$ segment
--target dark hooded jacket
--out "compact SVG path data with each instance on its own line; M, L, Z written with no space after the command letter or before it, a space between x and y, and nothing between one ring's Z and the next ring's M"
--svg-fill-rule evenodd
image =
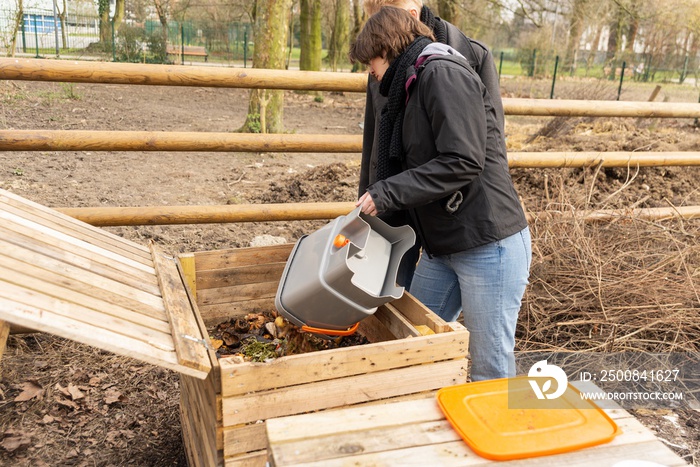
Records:
M429 57L418 69L417 79L411 85L405 111L402 134L404 151L403 172L370 185L367 189L380 213L407 212L425 251L432 255L452 254L499 240L515 234L528 225L509 173L504 139L492 98L479 76L469 65L465 59L443 44L433 43L422 52Z
M494 108L501 131L504 132L504 114L500 92L499 79L492 54L486 46L480 42L467 37L454 25L439 18L434 18L446 27L447 45L451 46L466 58L472 68L478 75L491 97L491 101ZM370 74L367 91L363 137L362 156L358 195L364 194L368 185L376 181L378 127L382 109L386 103L386 98L379 94L379 82Z

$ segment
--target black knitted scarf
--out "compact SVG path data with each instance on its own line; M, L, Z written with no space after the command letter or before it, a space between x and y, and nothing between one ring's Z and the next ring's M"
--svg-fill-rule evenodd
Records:
M447 43L447 35L446 26L444 22L438 19L428 7L423 6L421 10L420 17L420 21L427 25L433 32L436 38L437 42L445 44Z
M393 61L382 78L379 89L381 95L387 97L387 102L382 111L378 128L378 145L377 180L382 180L401 172L401 166L404 156L402 141L402 130L406 96L406 91L405 87L407 70L412 68L424 48L433 41L424 36L419 36Z

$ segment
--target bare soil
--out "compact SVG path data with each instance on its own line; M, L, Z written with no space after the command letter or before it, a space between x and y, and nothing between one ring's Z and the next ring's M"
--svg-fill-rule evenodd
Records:
M1 366L0 393L0 465L185 466L178 411L179 396L178 377L175 373L45 334L11 335ZM360 160L357 154L97 152L45 152L4 152L0 157L0 187L51 207L183 205L333 201L354 201ZM0 82L0 129L121 130L231 132L242 126L246 115L248 92L244 90L170 87ZM580 207L643 207L700 205L699 168L668 167L641 169L512 169L513 178L528 211L542 211L555 204ZM699 151L700 133L693 120L611 119L547 119L511 117L506 124L510 151ZM326 222L323 221L165 226L114 227L107 230L142 244L151 238L172 253L242 247L267 234L292 242ZM313 134L360 134L365 94L307 94L287 92L284 122L289 132ZM635 415L691 464L700 465L700 435L697 413L691 410L636 410ZM542 251L539 227L534 233L533 275L542 283L555 265ZM529 81L504 82L504 96L542 97ZM690 298L687 307L696 324L683 346L697 351L700 302ZM547 290L533 286L524 305L528 320L538 299L550 299ZM696 255L685 258L691 292L696 289L700 261ZM524 317L519 346L534 345ZM697 221L690 221L679 228L696 238ZM693 101L664 90L663 99ZM597 98L605 91L589 88L589 98ZM543 340L553 342L560 336L544 335ZM638 100L645 100L649 90L641 90ZM560 87L560 97L567 93L568 83Z

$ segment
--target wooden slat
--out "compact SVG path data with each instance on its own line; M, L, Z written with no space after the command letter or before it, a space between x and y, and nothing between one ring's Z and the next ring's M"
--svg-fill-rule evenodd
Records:
M155 275L132 267L121 262L80 250L69 244L16 225L0 225L0 236L5 242L20 246L40 254L93 272L154 295L160 296L160 292Z
M47 318L27 325L40 331L53 332L53 326L48 316L60 316L66 319L96 328L102 328L113 334L125 336L145 343L150 346L169 352L174 350L172 341L167 330L163 331L145 327L139 323L130 322L120 317L119 313L112 315L104 313L100 310L91 309L73 301L75 297L56 288L47 286L44 290L39 281L32 281L22 285L16 285L6 280L7 273L3 271L0 277L0 297L14 301L19 304L46 310ZM61 296L55 297L48 294L53 292ZM123 310L124 314L132 317L127 310ZM41 290L32 290L33 286Z
M37 267L48 270L67 277L72 277L77 281L81 281L93 287L108 290L133 302L139 302L160 312L164 312L163 303L161 297L138 290L85 269L77 267L31 251L17 245L10 245L0 242L0 254Z
M434 398L421 400L336 410L267 420L266 426L276 466L367 465L437 465L446 466L469 465L489 465L493 463L473 453L444 418ZM665 460L666 465L684 465L679 458L659 442L650 431L623 409L605 410L622 429L622 434L605 444L564 454L498 463L498 465L538 466L545 465L591 465L602 462L610 466L612 460L643 459ZM640 452L652 457L639 457Z
M4 222L8 222L26 227L31 229L38 233L43 233L61 241L67 242L75 248L79 248L87 251L93 254L110 258L121 262L151 274L154 273L153 267L131 259L123 257L119 254L71 236L53 229L48 228L38 223L25 219L22 217L0 209L0 220Z
M7 341L10 331L10 324L5 321L0 321L0 360L2 360L6 346ZM0 369L0 376L2 376L1 373L1 366Z
M388 303L386 305L380 306L374 314L380 322L382 322L390 331L394 335L399 339L420 336L421 334L411 323L408 319L401 314L394 306Z
M204 271L212 269L222 269L275 262L286 262L293 247L293 244L282 244L269 246L221 250L215 250L199 252L194 252L197 271Z
M145 305L128 300L105 289L98 288L65 276L24 263L16 261L11 258L0 255L0 283L11 284L46 295L54 297L76 305L82 309L89 309L95 312L106 314L105 319L111 317L130 322L168 335L171 330L165 314L154 309L150 309Z
M286 356L266 363L244 362L235 364L231 358L220 359L222 378L222 393L224 397L320 381L336 379L360 374L382 372L392 369L466 357L468 346L468 333L450 332L401 340L334 349L304 354Z
M244 266L228 269L222 269L198 271L197 276L197 288L201 291L206 289L219 288L242 285L269 282L279 282L285 267L285 262L271 263L258 265Z
M235 317L242 317L249 313L267 311L275 309L274 296L270 296L266 298L255 300L240 301L228 303L224 303L212 305L203 305L198 297L197 303L200 314L206 326L214 326Z
M263 451L249 453L239 456L224 459L224 467L266 467L268 458L267 453L267 449Z
M209 305L220 304L262 299L263 298L274 298L279 285L279 281L266 282L209 289L202 289L198 287L198 303L204 306Z
M391 341L396 339L397 337L391 333L387 327L374 315L370 315L359 322L358 332L366 338L369 342L374 343Z
M213 403L215 396L211 382L211 375L205 379L199 379L184 375L180 376L181 387L181 416L182 426L187 425L190 438L186 438L185 442L189 444L188 450L194 450L199 458L198 462L205 467L219 465L218 460L224 456L217 444L217 426Z
M414 325L426 325L432 329L436 333L448 332L450 328L446 322L419 301L408 292L404 292L403 296L391 303Z
M430 364L429 371L422 365L313 383L246 395L223 398L222 404L224 424L226 426L298 413L301 407L307 411L321 410L326 408L337 407L415 392L420 392L466 382L466 360L452 360Z
M186 254L180 254L178 258L183 279L188 288L191 295L196 303L197 291L197 273L195 264L194 253L188 253Z
M55 300L49 300L40 307L22 304L13 297L10 299L0 298L0 320L7 320L17 324L50 333L145 362L171 369L200 378L205 377L205 373L179 365L174 351L121 334L115 333L108 329L93 326L53 312L56 308L61 308L61 304ZM4 285L0 290L4 290Z
M106 231L95 229L94 227L76 220L76 219L49 208L16 195L5 190L0 190L0 203L21 208L23 212L30 215L34 215L51 222L55 225L61 225L66 229L66 233L74 232L75 234L84 236L87 241L94 242L98 242L102 246L109 249L115 250L115 248L120 251L138 256L146 264L150 264L150 253L146 247L130 241Z
M267 437L265 427L265 423L254 423L246 425L233 427L226 427L223 432L224 436L224 457L230 457L236 455L255 451L266 450L268 446Z
M163 301L170 322L172 337L180 364L201 371L208 373L212 368L207 349L208 343L204 339L195 318L194 313L176 265L177 259L162 252L156 244L151 241L150 246L153 257L153 261L163 297Z

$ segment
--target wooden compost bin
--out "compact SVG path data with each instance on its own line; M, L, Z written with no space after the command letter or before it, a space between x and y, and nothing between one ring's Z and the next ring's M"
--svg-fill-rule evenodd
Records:
M205 380L181 374L181 414L183 437L190 466L264 466L268 458L265 419L385 400L394 400L466 382L467 369L468 331L458 323L446 323L409 295L405 293L402 298L378 309L376 313L361 322L360 332L370 340L369 344L282 357L267 363L242 362L232 357L217 358L211 350L213 369ZM275 246L189 253L180 256L181 271L197 309L200 326L210 328L230 319L254 312L274 309L274 296L293 244Z

